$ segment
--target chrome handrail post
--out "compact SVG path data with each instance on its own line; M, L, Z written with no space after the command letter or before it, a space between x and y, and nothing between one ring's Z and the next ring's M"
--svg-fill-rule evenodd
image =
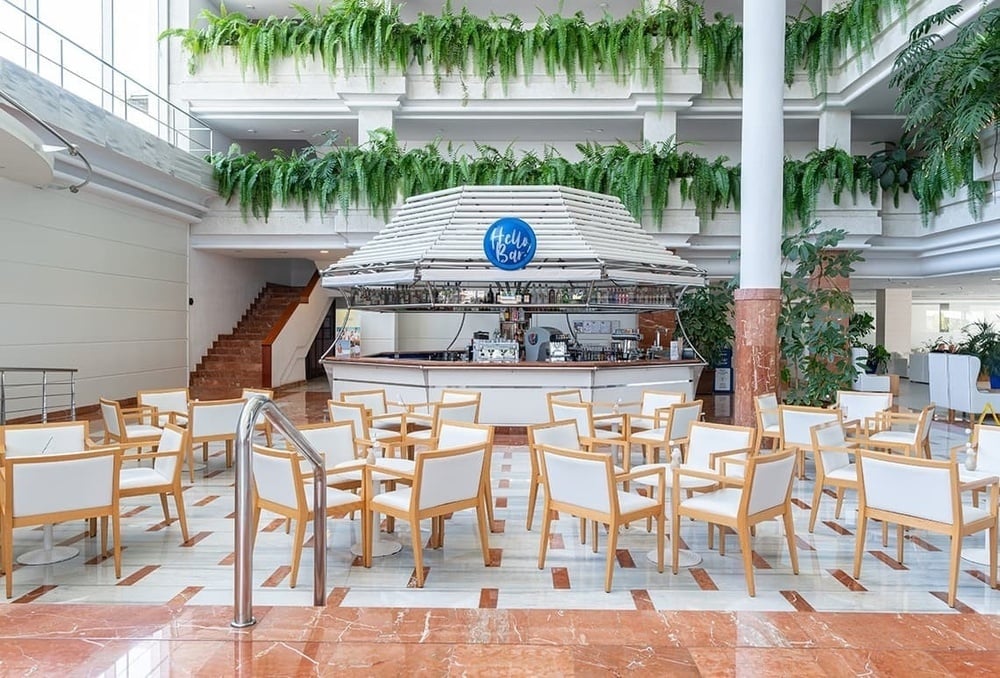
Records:
M235 450L236 454L235 542L234 583L234 618L230 625L239 629L256 623L252 613L252 564L253 542L251 531L252 523L252 440L257 419L262 414L288 440L292 442L312 465L314 473L314 606L325 606L326 558L326 476L324 460L273 401L262 395L251 395L244 406L237 426Z

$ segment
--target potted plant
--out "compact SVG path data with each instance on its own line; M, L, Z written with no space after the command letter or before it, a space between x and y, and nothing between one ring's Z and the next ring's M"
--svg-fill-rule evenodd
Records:
M699 381L698 392L711 392L714 381L714 370L722 361L725 349L732 346L734 338L732 319L733 313L733 281L714 282L704 287L690 290L681 297L678 306L678 318L687 337L695 350L705 361L707 365Z
M891 358L890 352L881 344L869 344L864 346L867 350L867 358L865 367L867 374L885 374L888 370L888 365Z
M989 377L991 389L1000 389L1000 331L990 322L985 320L972 323L962 329L967 338L959 347L961 352L980 357L982 372Z

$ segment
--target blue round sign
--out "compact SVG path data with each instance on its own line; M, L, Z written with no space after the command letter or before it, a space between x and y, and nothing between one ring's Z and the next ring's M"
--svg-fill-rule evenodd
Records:
M510 271L522 269L532 260L536 250L536 236L530 225L521 219L514 217L504 217L491 224L486 231L483 241L483 248L487 258L497 268Z

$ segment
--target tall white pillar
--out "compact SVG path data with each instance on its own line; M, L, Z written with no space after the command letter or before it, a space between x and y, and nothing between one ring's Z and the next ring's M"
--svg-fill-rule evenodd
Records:
M780 248L782 221L782 198L784 143L783 128L785 3L768 0L744 0L743 110L742 115L740 248L740 284L742 288L763 289L780 287Z
M753 425L753 396L777 390L779 379L777 320L780 308L782 201L784 141L783 128L785 3L772 0L744 0L742 136L741 148L740 287L735 294L735 424Z

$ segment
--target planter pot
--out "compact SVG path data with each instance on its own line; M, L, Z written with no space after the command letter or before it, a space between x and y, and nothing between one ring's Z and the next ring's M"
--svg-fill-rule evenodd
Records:
M696 395L711 395L714 393L715 369L706 367L702 370L701 374L696 383Z

